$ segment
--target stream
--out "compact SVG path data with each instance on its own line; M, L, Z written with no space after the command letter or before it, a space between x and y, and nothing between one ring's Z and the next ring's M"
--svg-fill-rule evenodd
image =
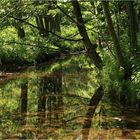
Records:
M4 74L0 76L0 139L37 139L60 140L71 140L114 139L140 139L140 115L138 111L134 108L130 107L124 107L118 103L111 102L106 93L102 99L99 103L96 109L90 104L93 97L99 87L99 81L95 67L91 65L91 63L85 55L80 56L73 56L69 58L37 66L30 67L25 70L21 72L9 72ZM94 113L91 112L94 110Z

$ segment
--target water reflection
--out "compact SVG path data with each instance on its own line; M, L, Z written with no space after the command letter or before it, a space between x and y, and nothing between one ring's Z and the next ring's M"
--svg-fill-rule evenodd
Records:
M25 125L26 123L26 117L27 111L27 107L28 97L27 99L28 95L28 81L26 80L24 80L21 85L21 98L20 96L21 100L21 125Z
M91 127L92 119L95 112L95 110L97 107L99 103L99 102L103 96L103 89L101 85L97 90L96 92L92 97L89 104L87 114L86 112L86 117L84 123L82 133L82 140L87 140L89 135L89 131Z
M39 125L45 123L47 123L47 126L55 126L57 123L58 127L63 125L59 123L62 123L60 119L62 114L63 114L63 96L58 96L61 95L62 91L62 74L60 69L51 74L52 75L42 77L40 83L40 88L38 96L38 123ZM47 117L46 114L46 109L47 111ZM47 122L44 121L47 119ZM48 118L45 118L46 117Z
M3 83L0 90L0 134L3 139L60 139L70 140L68 139L81 139L85 140L90 139L113 139L118 137L122 138L135 138L139 139L140 137L139 128L140 130L140 118L138 114L132 110L122 108L118 105L114 105L104 96L103 100L98 104L99 100L103 95L103 91L101 86L100 88L97 79L96 71L89 67L88 62L83 62L84 59L79 60L79 57L67 61L62 63L53 64L53 67L45 68L43 66L43 70L38 69L38 70L35 69L27 73L23 73L17 76L17 75Z

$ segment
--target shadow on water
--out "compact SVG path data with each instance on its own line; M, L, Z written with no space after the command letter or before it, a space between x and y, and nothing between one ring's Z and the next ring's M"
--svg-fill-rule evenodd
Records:
M139 115L134 112L134 109L131 110L123 108L119 105L115 105L110 102L106 96L103 91L102 86L99 87L96 71L89 67L88 63L83 62L84 59L79 60L79 58L75 59L76 58L65 61L56 63L50 66L37 67L37 69L31 69L25 73L15 74L12 78L12 76L1 85L0 92L0 138L3 139L50 139L54 140L58 139L67 140L73 139L77 140L100 139L131 138L135 138L140 139L140 134L139 130L140 128L140 119Z

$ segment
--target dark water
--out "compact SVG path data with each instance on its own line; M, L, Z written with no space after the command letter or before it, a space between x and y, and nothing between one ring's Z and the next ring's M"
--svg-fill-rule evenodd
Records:
M0 139L34 139L63 140L100 139L140 139L140 118L138 113L135 109L131 108L125 108L115 103L112 103L105 95L97 107L95 112L91 118L87 117L89 107L92 113L93 106L89 106L90 101L92 97L95 93L99 86L99 82L96 71L93 66L90 65L88 60L85 60L85 56L78 57L74 56L66 60L55 62L37 67L30 67L26 72L20 73L8 73L4 76L0 78ZM91 123L89 128L84 127L86 123L89 123L89 119Z

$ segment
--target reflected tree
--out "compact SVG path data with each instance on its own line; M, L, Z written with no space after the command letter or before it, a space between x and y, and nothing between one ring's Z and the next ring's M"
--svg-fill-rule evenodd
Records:
M54 124L55 126L55 124L59 125L61 120L61 115L60 115L63 111L63 99L61 95L59 95L62 91L62 74L60 69L49 75L42 77L40 84L40 87L38 97L38 124L42 124L45 123L45 119L47 119L48 122L47 123L48 126L52 126ZM46 117L46 110L48 111L47 118Z
M20 121L21 126L27 125L26 124L27 111L28 101L28 81L27 80L23 80L23 82L21 84L21 98L20 96L21 100L21 109L20 107L21 111L21 123ZM24 131L21 132L22 136L21 134L21 139L25 139L27 136L26 137L26 132Z
M92 97L90 101L88 110L86 116L83 127L82 132L82 138L83 140L87 140L88 138L90 128L92 123L92 119L96 109L99 103L102 98L104 91L103 93L103 89L101 85L97 90L96 92Z
M53 75L54 76L51 76L49 80L50 80L50 84L48 86L48 92L49 94L47 100L48 114L47 118L48 116L48 125L55 125L57 127L61 127L59 126L63 124L59 124L62 123L61 117L63 116L61 116L63 113L63 97L60 95L62 91L62 73L60 68L59 70L55 71Z
M21 100L21 124L24 125L26 124L26 122L27 108L28 99L27 96L28 98L27 92L28 94L28 81L26 80L24 80L21 85L21 98L20 96Z
M43 124L45 122L45 118L46 106L46 96L47 86L46 86L48 82L48 77L46 76L42 78L40 82L39 92L38 97L38 124Z

